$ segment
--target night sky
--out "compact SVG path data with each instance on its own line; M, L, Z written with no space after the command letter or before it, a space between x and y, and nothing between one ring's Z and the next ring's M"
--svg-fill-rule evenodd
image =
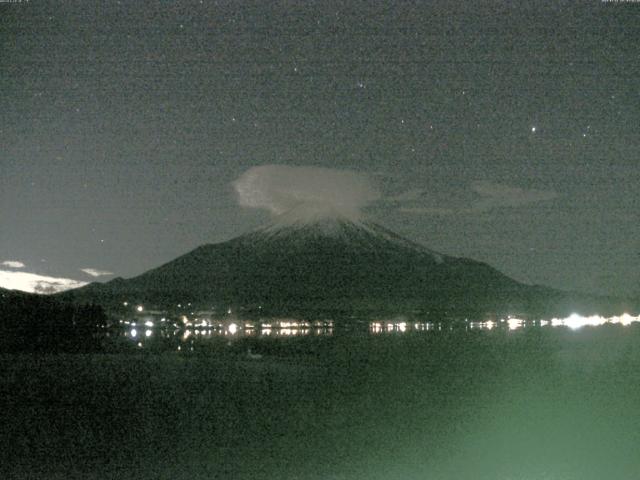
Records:
M365 209L370 219L443 253L483 260L520 281L589 292L633 294L640 292L640 230L638 186L640 182L640 3L605 3L600 1L508 2L198 2L32 2L0 3L0 265L5 272L23 272L88 281L134 276L203 244L227 240L269 221L269 211L241 206L233 183L254 166L281 165L349 170L370 182L378 192Z

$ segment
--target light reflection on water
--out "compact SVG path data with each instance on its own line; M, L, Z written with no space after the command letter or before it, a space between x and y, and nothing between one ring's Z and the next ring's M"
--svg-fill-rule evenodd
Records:
M183 326L158 326L149 321L145 322L144 336L136 327L136 322L122 322L130 327L123 335L134 340L140 348L144 346L144 340L159 337L165 338L176 337L182 343L192 342L196 339L219 338L237 339L245 337L266 338L305 336L330 336L334 334L335 325L332 320L312 322L292 319L259 322L234 319L233 321L200 321L196 324L189 322ZM513 331L533 327L565 327L574 330L584 327L595 327L608 324L627 326L635 322L640 322L640 316L625 314L619 316L605 317L597 315L585 316L573 314L565 318L557 318L533 320L515 317L511 317L495 320L475 321L439 322L410 321L404 317L364 322L356 322L354 327L344 325L340 328L345 331L358 332L373 335L392 334L396 335L411 332L431 332L459 330L498 330Z

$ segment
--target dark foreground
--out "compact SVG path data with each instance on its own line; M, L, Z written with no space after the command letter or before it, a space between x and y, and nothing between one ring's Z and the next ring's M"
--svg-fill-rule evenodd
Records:
M532 329L515 332L435 332L404 335L277 339L270 345L254 343L254 350L266 353L260 361L246 358L243 345L227 346L197 354L143 353L76 355L1 355L0 477L40 479L211 479L216 478L363 479L636 479L640 468L640 327L605 326L573 332L565 329Z

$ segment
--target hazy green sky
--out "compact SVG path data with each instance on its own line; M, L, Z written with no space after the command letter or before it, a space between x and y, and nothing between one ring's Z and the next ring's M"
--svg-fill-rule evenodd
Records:
M91 281L81 269L97 269L128 277L159 265L199 245L225 240L268 221L268 212L239 206L231 183L252 167L273 164L349 169L368 177L380 194L365 210L371 219L441 252L483 260L519 280L569 289L619 293L640 292L639 214L640 126L640 3L570 2L197 2L32 2L0 3L0 261L20 261L24 271Z

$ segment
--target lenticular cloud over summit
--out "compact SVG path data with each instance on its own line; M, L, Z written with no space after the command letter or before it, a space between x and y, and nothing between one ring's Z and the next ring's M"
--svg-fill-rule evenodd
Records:
M241 206L265 209L277 216L295 210L301 212L312 212L316 216L319 211L351 217L359 217L361 209L380 197L379 192L368 176L352 171L313 167L297 167L278 165L267 165L251 168L238 178L233 184L238 195Z

